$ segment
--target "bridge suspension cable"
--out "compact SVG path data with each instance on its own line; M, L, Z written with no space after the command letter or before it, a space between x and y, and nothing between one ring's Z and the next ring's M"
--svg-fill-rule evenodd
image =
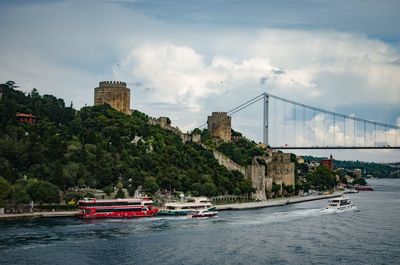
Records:
M354 116L346 115L300 103L267 93L268 97L275 101L281 101L292 106L293 111L293 115L291 119L293 131L291 137L293 143L288 147L286 136L281 139L280 145L276 140L277 136L274 129L278 124L271 124L273 135L274 133L273 141L270 145L277 149L400 149L397 145L397 135L400 128L399 126L384 123L360 118ZM368 133L367 125L373 126L373 134ZM317 120L323 126L320 130L316 124ZM312 111L312 116L309 121L308 111ZM350 134L348 134L348 128L347 123L350 123ZM319 141L320 145L316 144L316 138L320 138ZM352 143L352 146L347 146L348 143ZM300 115L297 114L300 107ZM285 112L281 115L285 118ZM299 131L297 125L301 126ZM370 138L373 135L374 141ZM343 124L341 124L341 119L343 119ZM286 120L283 125L286 126ZM309 146L306 146L307 141ZM379 131L379 138L377 134Z
M276 149L400 149L397 140L400 128L399 126L387 124L342 114L290 100L267 93L263 93L241 104L227 112L228 115L233 115L254 104L262 100L264 102L263 106L263 142L271 146ZM197 128L204 128L207 124L206 122ZM381 129L378 137L377 132L377 128ZM269 117L272 113L271 119L272 123L269 123ZM282 116L278 114L279 110L282 110ZM267 139L272 139L273 143L269 143ZM373 126L373 133L368 127ZM290 145L286 138L291 138ZM276 104L280 100L283 104ZM392 141L395 145L389 145ZM298 131L298 126L302 127ZM300 110L300 114L296 113ZM301 146L297 145L301 142ZM352 146L348 145L352 142ZM343 118L343 125L341 121Z

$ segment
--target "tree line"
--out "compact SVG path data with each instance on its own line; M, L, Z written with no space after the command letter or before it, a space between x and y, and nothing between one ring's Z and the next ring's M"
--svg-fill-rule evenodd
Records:
M47 198L37 197L34 192L47 189L50 195L55 190L65 193L73 187L88 187L109 190L119 183L132 194L137 187L141 186L149 193L178 190L196 195L211 196L229 194L243 195L252 193L251 183L240 173L229 171L214 159L212 152L194 144L183 144L178 136L157 126L148 125L148 115L135 110L129 116L113 109L107 104L90 107L84 107L79 110L74 109L72 103L67 107L64 100L50 95L42 95L35 89L26 94L16 89L15 83L10 81L0 85L2 96L0 103L0 193L0 200L18 202L17 198L26 198L21 201L36 200L47 202L56 202L56 196ZM38 117L38 124L19 123L16 118L16 112L30 113Z

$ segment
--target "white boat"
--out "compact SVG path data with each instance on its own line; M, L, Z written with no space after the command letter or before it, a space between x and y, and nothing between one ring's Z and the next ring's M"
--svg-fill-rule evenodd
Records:
M217 215L217 213L216 211L206 210L198 210L200 211L195 211L190 214L191 218L206 218L213 217Z
M215 208L211 203L209 199L205 197L192 197L194 198L189 198L188 200L180 202L170 202L166 203L162 209L161 208L157 215L166 215L170 216L183 215L187 215L193 213L191 212L196 212L204 210L208 210L211 211L215 210Z
M350 201L348 197L342 196L342 197L330 199L328 202L328 204L326 207L326 209L331 209L340 211L349 210L358 210L356 206Z
M343 192L344 194L353 193L359 193L359 191L353 188L348 189L347 187Z

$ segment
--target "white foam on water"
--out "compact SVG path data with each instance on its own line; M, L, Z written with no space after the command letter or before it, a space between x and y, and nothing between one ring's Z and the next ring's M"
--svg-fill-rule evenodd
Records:
M334 209L324 209L317 208L315 209L306 209L294 210L283 212L264 213L262 214L244 217L236 218L232 218L230 223L229 219L225 220L229 223L236 225L245 225L264 224L280 222L286 222L298 219L311 218L331 214L335 214L344 212L342 209L342 211ZM349 209L348 211L353 211L357 209Z

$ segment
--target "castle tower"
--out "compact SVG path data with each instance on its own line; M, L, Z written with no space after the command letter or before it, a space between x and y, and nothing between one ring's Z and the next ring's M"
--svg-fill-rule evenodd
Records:
M215 138L219 138L225 142L231 142L231 117L226 114L228 113L224 112L212 112L212 116L208 116L207 123L208 127L208 131L211 137Z
M94 91L94 105L99 105L107 103L113 108L126 114L131 114L130 105L130 89L127 87L125 82L117 81L103 81L99 83L99 87L96 87Z

